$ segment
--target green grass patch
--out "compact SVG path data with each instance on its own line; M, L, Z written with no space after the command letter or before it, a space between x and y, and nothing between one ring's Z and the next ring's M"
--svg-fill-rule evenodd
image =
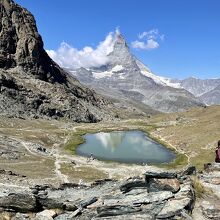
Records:
M83 131L77 131L70 135L71 137L66 144L65 143L64 149L68 151L72 154L76 154L76 149L79 145L84 143L85 142L85 138L84 140L83 135L84 135L87 133Z
M170 163L157 165L159 167L169 169L173 169L182 168L188 164L188 159L186 155L184 154L178 154L176 158L173 162Z

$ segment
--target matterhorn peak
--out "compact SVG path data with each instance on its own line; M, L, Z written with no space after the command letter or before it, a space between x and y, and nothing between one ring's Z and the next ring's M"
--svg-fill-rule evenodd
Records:
M128 47L125 39L121 33L119 29L120 28L116 28L115 34L114 39L115 37L114 47L118 45Z

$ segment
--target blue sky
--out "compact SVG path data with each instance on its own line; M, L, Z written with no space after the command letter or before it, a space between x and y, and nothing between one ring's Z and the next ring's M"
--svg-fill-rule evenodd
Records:
M120 27L120 31L126 39L133 53L155 73L159 75L176 78L185 78L189 76L193 76L201 78L215 78L220 77L220 30L219 26L220 20L220 0L132 0L67 0L63 1L53 0L14 0L18 3L25 7L35 15L39 31L43 38L45 45L45 49L52 50L57 50L62 42L65 42L72 47L80 50L86 46L96 47L100 41L103 41L110 31L114 31L116 27ZM147 43L150 29L159 31L152 39L159 44L153 48L132 48L132 42L137 41ZM148 32L148 35L141 39L137 36L144 32Z

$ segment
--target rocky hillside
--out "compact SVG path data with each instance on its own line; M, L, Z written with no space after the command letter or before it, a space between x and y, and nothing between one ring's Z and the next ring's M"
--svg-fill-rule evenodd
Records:
M0 95L0 113L11 117L32 118L67 118L79 122L94 122L113 117L114 114L110 111L109 106L111 106L110 102L98 95L93 91L82 85L75 78L71 76L62 69L54 62L50 58L45 51L43 47L43 42L41 37L38 32L35 20L31 13L11 0L1 0L0 5Z
M105 95L112 96L119 99L129 98L157 110L164 112L170 112L183 111L191 107L202 106L202 102L189 92L182 88L175 88L172 83L169 83L168 80L162 78L155 75L142 63L133 56L130 51L124 38L120 33L116 33L114 41L113 50L108 56L108 64L98 68L82 69L69 71L83 83L101 91L103 91Z
M192 77L182 80L171 80L172 83L174 83L178 84L178 86L183 88L195 95L197 97L205 103L209 105L220 104L220 79L200 79Z
M220 105L220 83L218 86L213 89L214 90L209 91L201 96L200 95L201 100L202 100L206 103L210 105L216 105L214 104Z

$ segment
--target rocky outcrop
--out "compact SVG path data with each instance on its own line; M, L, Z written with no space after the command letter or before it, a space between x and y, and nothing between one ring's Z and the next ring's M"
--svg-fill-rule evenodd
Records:
M11 0L2 0L0 3L0 89L0 113L11 117L32 118L67 118L79 122L96 122L106 118L111 118L115 115L110 111L111 103L98 95L93 91L82 85L73 77L68 74L50 59L43 47L43 42L41 37L38 32L35 20L31 13Z
M5 193L0 193L0 206L3 211L28 212L32 211L26 219L54 219L58 220L71 219L179 219L188 219L189 215L193 209L195 200L194 190L192 186L190 178L187 178L185 182L181 184L175 177L178 174L171 173L157 172L157 175L153 175L153 180L161 180L160 177L165 181L167 186L169 185L169 181L173 181L178 182L178 190L173 191L173 183L170 183L170 187L159 187L157 191L150 191L151 185L145 178L137 177L131 178L124 182L117 181L108 179L97 182L89 186L73 184L62 184L58 189L48 185L36 186L32 189L12 186L8 186L0 185L0 191ZM11 195L13 191L13 201ZM13 213L18 216L19 214Z
M220 163L210 163L204 165L204 171L199 175L199 179L201 183L204 188L204 194L200 200L198 205L198 209L201 210L201 214L203 218L207 219L211 219L215 220L220 219Z

